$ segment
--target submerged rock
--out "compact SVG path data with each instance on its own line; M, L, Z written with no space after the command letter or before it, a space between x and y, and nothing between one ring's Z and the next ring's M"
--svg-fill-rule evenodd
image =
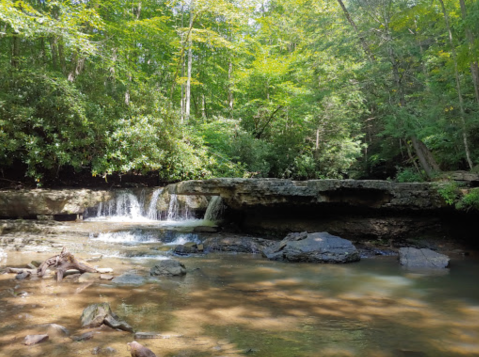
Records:
M283 240L263 250L263 255L272 260L296 262L329 263L346 263L358 261L360 260L359 252L351 242L347 240L330 234L326 232L321 232L311 233L304 232L300 233L291 233Z
M43 335L27 335L24 340L24 344L27 345L32 345L40 343L48 340L49 338L49 336L45 334Z
M104 324L113 328L131 332L133 331L132 327L124 321L120 320L118 316L112 311L110 305L107 303L99 303L90 305L84 309L81 317L81 321L82 327L98 327Z
M170 276L181 276L186 274L186 269L183 263L172 259L164 260L158 262L155 266L151 268L150 273L151 276L159 276L163 275Z
M140 285L145 283L145 279L141 276L134 274L125 273L111 280L113 283L127 285Z
M429 249L420 249L409 247L404 248L400 248L399 252L399 256L400 264L408 268L425 269L442 269L446 268L449 264L450 258L446 255L435 252Z
M109 355L114 354L117 352L114 348L110 347L104 347L106 348L99 347L95 347L91 352L92 355Z

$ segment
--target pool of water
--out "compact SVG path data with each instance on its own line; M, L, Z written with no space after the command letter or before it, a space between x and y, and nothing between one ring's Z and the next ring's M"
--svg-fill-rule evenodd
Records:
M92 329L80 329L80 315L88 304L108 301L115 312L138 331L161 333L164 339L137 340L160 356L240 356L249 355L261 357L360 356L479 356L479 260L469 257L453 260L450 269L441 273L408 271L401 268L394 257L364 259L359 263L343 265L290 264L268 261L257 255L215 253L202 256L176 257L186 265L188 272L184 278L163 278L140 285L119 285L104 281L83 284L68 280L58 283L52 279L16 280L12 274L0 275L0 356L89 356L95 347L113 347L116 351L113 356L130 356L126 343L133 340L133 334L103 328L96 330L93 339L74 343L69 337L51 335L49 341L35 346L23 346L23 338L28 334L42 332L42 324L54 323L66 327L71 335L78 335ZM127 273L148 276L149 268L160 259L170 259L168 241L158 241L157 246L139 241L132 248L130 235L128 244L123 244L115 238L111 241L86 236L72 241L71 250L81 258L107 249L120 255L105 256L94 265L113 268L116 275ZM43 260L53 254L43 252L9 253L7 266L21 266L33 260ZM158 251L158 257L127 255L132 251Z

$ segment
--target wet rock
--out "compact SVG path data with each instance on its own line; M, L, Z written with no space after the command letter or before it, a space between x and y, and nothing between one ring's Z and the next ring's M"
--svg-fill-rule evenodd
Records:
M259 253L268 246L275 243L274 241L266 240L267 239L249 237L243 236L234 236L233 235L226 237L212 237L208 238L203 242L204 250L207 252L219 251L228 252L255 253Z
M190 242L183 245L180 245L176 246L173 252L178 255L185 255L197 253L199 252L197 244L192 242Z
M157 333L149 332L136 332L134 336L135 339L161 339L162 337L162 335Z
M92 339L94 336L94 332L87 332L77 336L72 336L71 339L78 342L80 341L84 341Z
M113 328L131 332L133 331L132 327L124 321L120 320L120 319L111 309L110 305L107 303L99 303L90 305L84 309L81 317L81 321L82 327L98 327L104 324Z
M133 332L133 328L127 323L124 321L119 319L118 316L114 315L109 315L107 316L106 316L103 322L108 326L112 328L130 332Z
M49 338L49 336L45 334L43 335L27 335L24 340L24 344L27 345L32 345L36 344L41 343L48 340Z
M160 334L152 332L136 332L134 336L135 339L169 339L173 337L179 338L177 337L181 337L184 335L168 335Z
M17 280L23 280L29 277L32 274L28 271L23 271L19 273L15 276L16 281Z
M196 226L198 227L194 227L193 232L198 233L215 233L219 231L219 227L215 226Z
M81 283L92 282L97 281L99 277L98 274L92 273L84 273L78 278L78 282Z
M186 274L186 269L183 263L172 259L164 260L158 262L155 266L151 268L150 273L151 276L160 276L164 275L169 276L181 276Z
M106 348L99 347L95 347L91 352L92 355L109 355L114 354L117 352L114 348L110 347L104 347Z
M399 256L400 264L407 268L418 269L442 269L446 268L449 264L450 260L448 256L433 251L429 249L420 249L409 247L405 248L400 248L399 252Z
M35 267L38 268L41 264L42 262L34 260L29 264L31 264Z
M151 350L147 348L135 341L126 344L130 347L130 349L131 357L157 357Z
M351 242L347 240L330 234L326 232L311 233L303 232L301 233L291 233L283 240L263 250L263 255L272 260L296 262L327 263L346 263L358 261L360 260L359 252Z
M114 278L112 281L113 283L125 285L140 285L145 283L145 279L141 276L134 274L128 273L126 273Z
M113 275L105 274L101 274L100 277L101 280L110 280L114 279L114 276Z

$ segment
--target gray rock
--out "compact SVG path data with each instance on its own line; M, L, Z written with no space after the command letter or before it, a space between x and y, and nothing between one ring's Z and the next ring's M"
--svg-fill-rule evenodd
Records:
M164 275L169 276L181 276L186 274L186 269L184 265L180 262L172 259L162 260L158 262L155 266L151 268L150 273L151 276L160 276Z
M49 338L49 336L45 334L43 335L27 335L24 340L24 344L27 345L32 345L40 343L48 340Z
M178 255L185 255L197 253L199 252L197 244L191 242L183 245L179 245L174 248L174 253Z
M72 336L71 339L78 342L80 341L84 341L92 339L94 336L94 332L90 331L90 332L83 333L82 335L76 336Z
M258 238L231 235L227 237L212 237L208 238L203 242L204 250L207 252L220 251L229 252L252 253L260 253L264 248L269 246L275 243L274 241Z
M23 280L29 277L32 274L28 271L23 271L19 273L15 276L16 281L17 280Z
M145 279L141 276L134 274L128 273L126 273L114 278L112 281L113 283L125 285L141 285L145 283Z
M82 327L98 327L104 324L113 328L131 332L133 331L132 327L124 321L120 320L118 316L112 311L110 305L107 303L99 303L90 305L84 309L81 317L81 321Z
M346 263L358 261L360 260L359 252L351 242L342 238L332 235L326 232L309 233L304 232L302 233L291 233L283 240L263 250L263 255L272 260L295 262L328 263Z
M443 269L448 267L450 260L448 256L433 251L429 249L420 249L409 247L404 248L400 248L399 252L399 256L400 264L408 268L415 269Z

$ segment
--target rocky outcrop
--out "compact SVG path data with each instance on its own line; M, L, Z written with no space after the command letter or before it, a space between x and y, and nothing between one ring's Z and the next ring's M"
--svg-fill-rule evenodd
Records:
M58 190L36 189L34 190L26 190L4 191L0 191L0 217L5 218L31 218L52 219L59 215L66 216L74 216L82 214L87 207L92 207L100 203L113 198L114 191L98 191L86 189L72 189Z
M263 250L263 255L272 260L295 262L326 263L346 263L358 261L361 259L358 251L350 241L332 235L326 232L311 233L303 232L301 233L291 233L283 240Z
M429 249L420 249L409 247L400 248L399 252L399 256L400 264L405 267L411 269L443 269L448 267L450 259L447 255L441 254Z
M349 239L395 239L426 235L437 236L461 231L462 237L469 237L471 230L460 228L470 226L475 220L465 213L458 212L446 204L437 189L443 183L398 183L387 181L359 180L315 180L298 182L289 180L273 179L236 179L222 178L200 181L187 181L167 186L166 190L179 195L220 195L226 207L223 224L226 230L230 230L272 237L283 237L290 232L306 231L311 232L325 231Z
M296 181L277 179L239 179L221 178L201 181L187 181L168 186L168 192L180 195L210 195L221 196L228 207L235 209L248 207L265 206L297 205L301 206L342 204L349 206L367 207L377 209L382 208L393 209L424 210L442 208L445 204L437 192L436 188L437 184L425 183L397 183L388 181L358 180L324 180Z

